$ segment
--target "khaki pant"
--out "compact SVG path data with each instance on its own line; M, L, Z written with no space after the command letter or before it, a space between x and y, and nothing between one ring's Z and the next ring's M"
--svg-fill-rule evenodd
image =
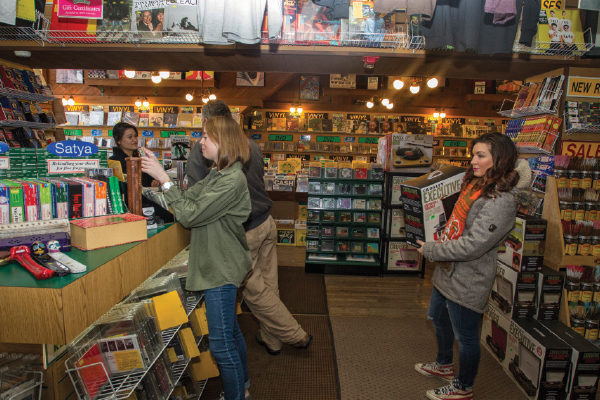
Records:
M242 293L247 304L254 316L259 320L262 339L271 350L281 350L282 342L288 344L294 344L303 339L306 333L279 299L278 278L278 271L276 247L276 227L271 215L262 224L246 233L247 242L250 249L253 263L253 268L246 279L245 284L242 288Z

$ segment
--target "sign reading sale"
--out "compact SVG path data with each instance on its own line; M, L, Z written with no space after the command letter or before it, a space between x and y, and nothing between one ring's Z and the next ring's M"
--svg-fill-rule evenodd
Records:
M595 158L600 157L600 142L575 141L569 140L564 140L561 144L561 155L567 155L572 157Z

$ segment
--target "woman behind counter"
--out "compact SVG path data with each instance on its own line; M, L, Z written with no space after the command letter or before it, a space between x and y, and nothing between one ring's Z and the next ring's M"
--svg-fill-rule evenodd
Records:
M125 159L128 157L139 157L141 156L138 150L138 132L136 127L130 124L122 122L118 122L113 128L112 133L116 146L113 147L113 155L108 159L118 161L121 163L121 169L125 175L127 172ZM142 187L159 187L159 181L155 180L149 175L145 173L142 173Z
M433 400L469 400L473 398L472 389L480 361L479 323L496 276L496 263L499 245L514 227L518 200L531 200L522 193L517 196L517 189L528 189L531 178L531 171L526 160L518 160L518 152L512 141L506 136L496 132L490 132L483 135L473 141L471 166L466 170L461 189L461 193L439 242L418 242L422 247L418 249L428 260L438 262L432 278L433 288L427 316L433 322L438 344L437 358L434 362L416 364L415 369L423 375L439 377L450 382L447 386L427 391L427 398ZM460 371L455 377L453 365L453 345L455 337L459 344Z
M230 117L218 116L206 121L201 142L203 158L215 162L207 177L186 190L174 186L152 152L143 149L147 156L142 159L142 169L160 182L165 198L180 224L191 230L190 251L186 289L192 291L204 290L210 350L219 368L223 383L225 400L241 400L250 398L246 348L244 340L238 324L235 310L237 289L251 269L252 261L243 224L250 215L251 205L246 179L241 167L250 159L250 146L240 126Z

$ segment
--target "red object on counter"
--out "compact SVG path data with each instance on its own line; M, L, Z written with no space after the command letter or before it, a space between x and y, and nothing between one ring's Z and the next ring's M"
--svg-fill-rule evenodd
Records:
M26 246L16 246L11 248L10 252L11 260L18 262L18 263L32 274L36 279L41 280L48 279L54 276L54 272L38 264L34 261L30 255L30 249Z

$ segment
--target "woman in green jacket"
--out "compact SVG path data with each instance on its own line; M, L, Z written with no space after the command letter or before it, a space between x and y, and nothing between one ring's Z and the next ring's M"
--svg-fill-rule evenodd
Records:
M186 289L193 291L204 290L211 352L219 368L223 382L225 400L249 399L249 394L245 387L249 386L247 366L246 346L238 324L235 310L237 289L251 268L251 258L243 225L251 212L251 204L245 176L241 166L249 160L250 152L248 141L239 125L231 117L213 117L206 122L201 142L203 157L213 161L214 165L208 176L187 190L181 190L172 183L152 152L144 149L146 156L142 160L142 170L160 181L164 195L178 222L186 228L191 229L190 256Z

